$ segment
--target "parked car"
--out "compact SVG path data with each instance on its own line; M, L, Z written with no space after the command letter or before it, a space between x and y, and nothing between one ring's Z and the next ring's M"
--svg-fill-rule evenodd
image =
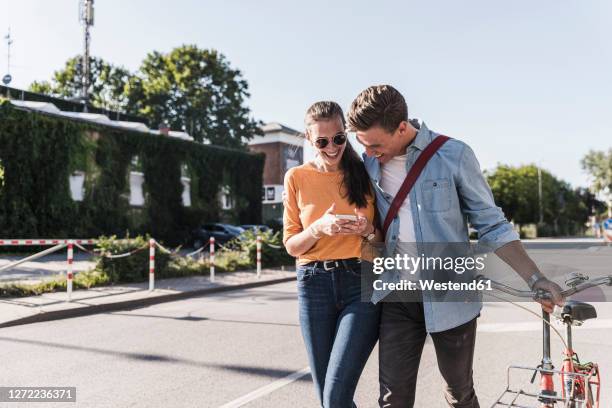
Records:
M194 249L198 249L205 245L207 245L211 237L215 237L215 242L222 245L235 238L245 231L242 227L227 224L217 223L211 223L209 224L205 224L193 231L190 238L190 241Z
M270 227L266 225L247 224L239 226L245 230L251 230L255 232L266 232L271 231Z

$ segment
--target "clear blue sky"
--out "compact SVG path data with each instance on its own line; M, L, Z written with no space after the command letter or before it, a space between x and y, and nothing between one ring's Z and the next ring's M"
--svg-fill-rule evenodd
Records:
M309 1L95 0L96 19L92 34L92 54L134 70L148 51L165 51L185 43L221 50L249 82L252 96L248 102L256 119L280 122L301 130L304 110L315 100L334 99L346 108L360 90L372 84L389 83L404 92L411 116L424 119L430 128L466 141L475 149L483 168L493 168L498 162L516 165L535 162L576 186L588 184L578 160L590 149L606 149L612 146L612 4L609 0L426 1ZM77 18L78 0L0 0L0 30L4 35L10 24L13 37L13 86L26 87L31 81L47 79L70 57L82 52L82 30ZM0 76L6 69L6 44L0 47Z

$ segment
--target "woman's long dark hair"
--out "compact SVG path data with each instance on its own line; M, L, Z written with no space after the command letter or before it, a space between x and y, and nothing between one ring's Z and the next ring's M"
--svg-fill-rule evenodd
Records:
M349 203L361 208L367 207L367 198L372 196L372 188L369 177L363 163L347 139L345 148L339 166L343 173L342 187L344 187ZM328 101L320 101L311 105L306 114L306 126L315 121L340 119L344 128L346 127L345 118L342 109L336 102Z

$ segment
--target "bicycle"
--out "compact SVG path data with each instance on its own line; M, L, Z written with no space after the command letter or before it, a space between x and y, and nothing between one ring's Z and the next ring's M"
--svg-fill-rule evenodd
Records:
M587 303L569 300L565 302L563 308L555 307L553 315L565 325L565 339L550 323L550 314L542 310L543 330L543 354L541 363L536 367L531 367L512 365L507 368L507 377L506 388L491 407L542 408L553 408L560 407L562 402L564 408L598 408L600 396L600 368L595 362L581 363L572 345L572 326L578 326L587 320L598 317L595 308ZM601 277L591 280L585 275L574 273L565 282L569 289L562 291L564 298L590 288L602 285L612 286L612 276ZM534 371L530 382L533 384L537 375L540 375L539 393L525 391L521 388L515 389L510 385L511 370L523 370ZM479 276L477 280L489 281L492 288L511 295L522 298L545 299L549 298L549 293L539 290L534 292L519 290L495 281ZM551 356L551 342L550 333L551 327L564 343L563 362L561 370L555 370ZM560 378L561 394L556 393L554 378L557 374ZM525 400L531 401L535 399L540 403L538 407L523 405ZM511 301L509 302L528 311L533 312Z

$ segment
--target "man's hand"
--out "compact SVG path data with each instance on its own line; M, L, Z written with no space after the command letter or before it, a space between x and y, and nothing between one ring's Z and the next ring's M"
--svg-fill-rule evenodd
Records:
M536 264L528 255L520 241L516 240L507 243L496 250L495 253L498 256L517 272L529 285L534 291L538 289L544 290L550 294L550 299L536 299L537 302L541 303L543 310L549 313L553 312L554 305L562 306L563 300L561 293L561 288L556 284L540 274L539 270ZM540 276L536 283L530 283L534 276Z
M559 285L551 281L546 278L541 278L533 285L533 291L542 290L550 294L551 299L535 299L542 305L542 309L548 313L552 313L555 305L562 306L564 300L561 294L562 290Z

